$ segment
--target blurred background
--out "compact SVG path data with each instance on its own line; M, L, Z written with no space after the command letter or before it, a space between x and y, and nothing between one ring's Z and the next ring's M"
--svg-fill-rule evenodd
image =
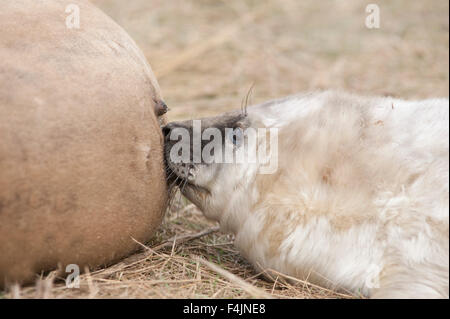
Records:
M92 0L95 4L108 14L131 35L143 51L155 72L166 101L170 108L169 119L176 120L211 115L240 107L241 102L253 83L252 103L309 90L335 88L368 95L388 95L405 98L447 97L449 93L449 4L447 0L383 0L371 1L349 0L130 0ZM364 23L368 14L365 10L368 3L376 3L380 9L380 28L368 29Z

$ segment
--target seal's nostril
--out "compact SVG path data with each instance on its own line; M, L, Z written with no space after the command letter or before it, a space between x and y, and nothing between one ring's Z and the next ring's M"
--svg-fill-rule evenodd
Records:
M162 132L165 138L167 138L170 134L172 128L171 127L169 123L168 125L167 125L162 128Z

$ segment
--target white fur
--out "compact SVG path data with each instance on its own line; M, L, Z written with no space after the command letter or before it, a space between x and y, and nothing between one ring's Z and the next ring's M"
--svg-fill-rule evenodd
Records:
M184 193L205 212L206 216L220 221L222 227L236 234L236 245L257 268L272 269L302 279L306 279L328 287L342 289L372 297L403 298L449 298L449 104L448 99L434 99L419 101L407 101L390 98L369 98L333 92L324 92L290 97L250 108L248 117L252 127L279 127L279 171L272 175L257 175L257 164L222 165L220 172L213 166L199 171L195 183L209 189L211 195L200 197L190 188Z

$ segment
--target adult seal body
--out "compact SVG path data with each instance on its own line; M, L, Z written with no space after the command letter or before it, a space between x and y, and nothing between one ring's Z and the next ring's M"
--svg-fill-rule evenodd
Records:
M31 282L39 273L75 263L82 271L86 265L94 267L110 263L130 253L137 248L136 241L147 241L160 223L165 207L167 194L162 151L163 141L157 115L162 115L165 109L156 80L142 53L123 29L86 0L60 0L50 1L17 0L0 2L0 278L0 285ZM79 9L80 27L69 27L66 22L74 7Z
M384 97L364 97L336 92L322 92L294 96L251 107L246 111L238 111L198 121L173 122L162 128L166 137L165 156L175 181L185 196L198 206L206 216L219 222L222 228L235 234L235 244L246 258L260 270L272 269L284 274L334 289L339 289L375 298L449 298L449 99L409 101ZM194 150L203 150L200 162L188 153L185 160L176 156L192 145ZM216 161L229 150L236 156L241 152L250 160ZM255 131L259 129L254 148L248 147L255 138ZM266 154L268 161L259 161L259 154ZM214 140L220 144L218 148L210 147ZM272 132L279 134L277 139L271 140ZM214 161L206 157L214 153Z

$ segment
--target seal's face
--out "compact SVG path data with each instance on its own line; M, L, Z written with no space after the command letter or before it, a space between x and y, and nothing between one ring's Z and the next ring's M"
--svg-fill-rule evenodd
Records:
M170 183L178 185L182 193L202 210L207 217L220 221L224 211L229 211L237 202L243 204L244 197L248 201L251 184L258 169L258 164L247 160L249 158L248 149L249 137L245 134L248 128L255 125L255 120L245 113L240 111L235 111L215 117L179 122L171 122L162 129L165 137L165 157L168 169ZM240 161L236 158L243 154L246 160ZM258 141L256 141L256 149L258 146Z

